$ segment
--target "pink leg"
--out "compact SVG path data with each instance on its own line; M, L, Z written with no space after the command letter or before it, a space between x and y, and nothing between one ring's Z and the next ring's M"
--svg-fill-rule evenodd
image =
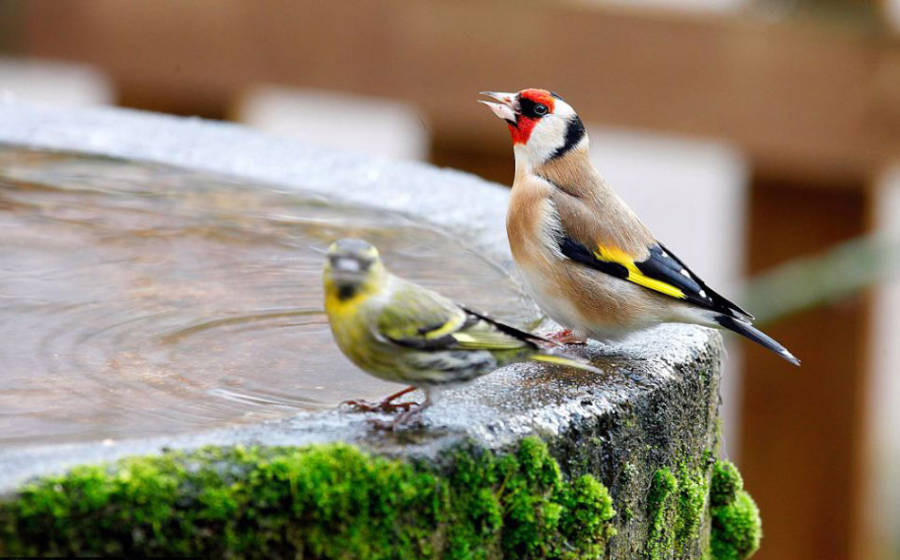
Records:
M392 431L399 431L403 429L415 426L420 422L419 417L423 411L430 407L433 403L431 399L430 391L424 389L426 397L425 401L417 407L406 410L396 417L393 421L389 422L382 421L378 419L373 419L368 422L377 429Z
M574 332L570 329L566 329L559 332L551 334L546 338L562 344L573 344L582 345L586 344L586 338L580 337L574 334Z
M359 399L345 401L340 404L349 407L358 412L393 412L400 410L407 412L418 403L410 402L393 403L392 401L417 389L413 386L410 386L386 397L378 403L374 403Z

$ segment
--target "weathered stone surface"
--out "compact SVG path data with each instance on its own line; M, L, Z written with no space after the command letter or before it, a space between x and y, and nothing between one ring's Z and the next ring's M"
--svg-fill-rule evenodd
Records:
M526 436L536 435L546 441L565 475L572 477L590 472L608 487L614 499L616 536L609 541L607 552L609 558L698 558L708 548L710 521L708 498L709 478L717 447L719 371L723 355L720 336L712 330L683 325L664 325L611 345L592 344L580 350L605 372L602 376L537 365L510 366L462 388L445 392L437 405L425 414L427 427L394 434L371 431L364 416L343 411L304 414L279 422L167 438L0 450L0 490L10 492L35 475L59 472L73 465L157 452L164 448L189 449L204 445L299 445L346 441L383 456L439 461L446 450L472 445L498 451L513 448ZM418 164L371 160L263 137L235 126L107 109L65 112L0 101L0 142L43 148L71 150L193 167L291 186L319 190L344 199L428 217L507 266L511 266L503 225L507 194L505 190L468 175Z

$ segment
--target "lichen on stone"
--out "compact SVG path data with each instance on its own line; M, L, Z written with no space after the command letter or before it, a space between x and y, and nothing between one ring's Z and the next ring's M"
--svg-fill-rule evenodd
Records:
M217 557L389 558L589 558L602 556L606 541L614 534L612 500L606 488L589 474L566 481L542 440L526 437L516 450L501 455L473 447L453 451L442 466L373 456L345 443L303 447L204 448L189 452L167 452L158 456L129 458L110 465L76 467L64 475L47 477L32 483L0 505L0 555L171 555Z

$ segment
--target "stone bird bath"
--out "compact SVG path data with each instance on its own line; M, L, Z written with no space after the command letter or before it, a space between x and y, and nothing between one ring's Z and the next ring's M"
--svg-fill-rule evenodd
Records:
M33 306L0 316L7 360L0 391L8 427L0 443L0 554L122 554L341 557L470 557L743 558L758 546L760 520L731 463L719 461L718 384L723 353L719 334L699 327L668 324L614 345L590 345L581 351L605 372L600 376L529 364L505 368L445 396L426 416L427 428L397 433L372 432L363 416L333 407L342 398L385 395L390 386L373 384L344 361L319 330L304 331L293 313L306 304L310 317L319 313L314 245L324 246L329 233L378 232L389 265L504 318L531 325L541 319L515 283L503 227L508 190L463 173L419 164L365 158L260 135L238 126L108 108L59 110L0 100L0 224L11 225L0 258L0 293L11 306L22 305L43 284L23 281L22 272L49 253L26 243L27 228L69 227L78 206L68 202L73 181L100 181L105 234L54 247L57 260L102 242L94 256L118 250L111 269L90 269L109 306L126 286L142 285L154 305L170 304L169 323L152 322L131 330L128 339L91 338L57 349L56 361L36 359L48 342L67 335L51 328L59 318L35 319ZM160 259L180 250L197 254L164 266L135 262L149 248L114 234L121 206L137 200L156 206L132 208L141 215L189 220L206 211L203 233L213 245L184 246L172 238ZM234 286L206 271L245 266L257 253L237 258L221 241L223 219L236 227L238 242L273 249L249 277L277 278L278 282ZM136 333L173 334L219 333L157 354ZM253 326L259 321L269 326L238 359L232 331L209 330ZM143 375L155 367L165 372L165 411L147 406L154 398ZM153 299L181 292L179 267L215 261L190 278L196 291L176 301ZM443 286L435 253L472 265ZM15 407L27 401L26 384L43 400L39 424ZM217 413L181 421L181 411L206 401ZM127 340L137 358L124 367L115 341ZM207 298L207 278L222 280L223 295ZM76 281L45 285L47 299ZM114 355L92 362L103 341ZM237 383L230 402L222 379ZM221 203L221 192L237 193L233 202ZM114 394L106 402L93 399L103 390ZM232 315L239 301L251 315ZM83 359L80 368L65 368L76 358ZM126 372L138 381L121 384ZM127 307L106 310L127 315Z

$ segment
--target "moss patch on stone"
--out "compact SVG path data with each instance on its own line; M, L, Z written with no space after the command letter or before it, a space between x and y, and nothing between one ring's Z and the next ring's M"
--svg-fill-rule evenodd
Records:
M648 499L648 517L650 524L648 533L647 550L647 557L653 560L661 559L664 552L672 548L674 535L669 529L669 512L674 510L671 506L673 494L677 489L677 481L670 469L664 468L656 471L654 475Z
M719 506L723 506L732 503L736 498L738 493L743 487L742 479L735 465L729 461L725 460L717 460L712 468L710 495L710 505L714 507Z
M440 466L374 457L346 444L288 448L205 448L190 452L168 452L158 456L130 458L108 465L78 467L63 475L39 479L0 505L0 555L178 555L212 557L392 558L580 558L602 556L606 542L614 533L612 500L606 488L589 474L566 482L542 440L526 437L515 451L500 455L478 448L457 449Z
M677 475L667 468L658 469L654 475L648 499L648 519L650 523L646 548L646 557L652 560L673 557L681 557L687 548L696 542L706 506L709 489L707 473L703 468L690 468L683 462L677 470Z
M668 468L659 469L655 472L647 499L648 533L644 556L649 560L691 557L696 553L699 534L708 507L711 522L709 545L703 556L711 560L743 560L749 557L759 548L761 536L761 522L758 509L750 496L743 488L743 483L737 468L729 461L717 460L710 469L700 467L692 468L683 463L674 471Z
M710 500L711 527L710 546L710 555L713 560L742 560L752 555L759 547L762 533L759 511L752 498L743 488L743 483L737 468L730 461L720 460L714 465L711 479Z

